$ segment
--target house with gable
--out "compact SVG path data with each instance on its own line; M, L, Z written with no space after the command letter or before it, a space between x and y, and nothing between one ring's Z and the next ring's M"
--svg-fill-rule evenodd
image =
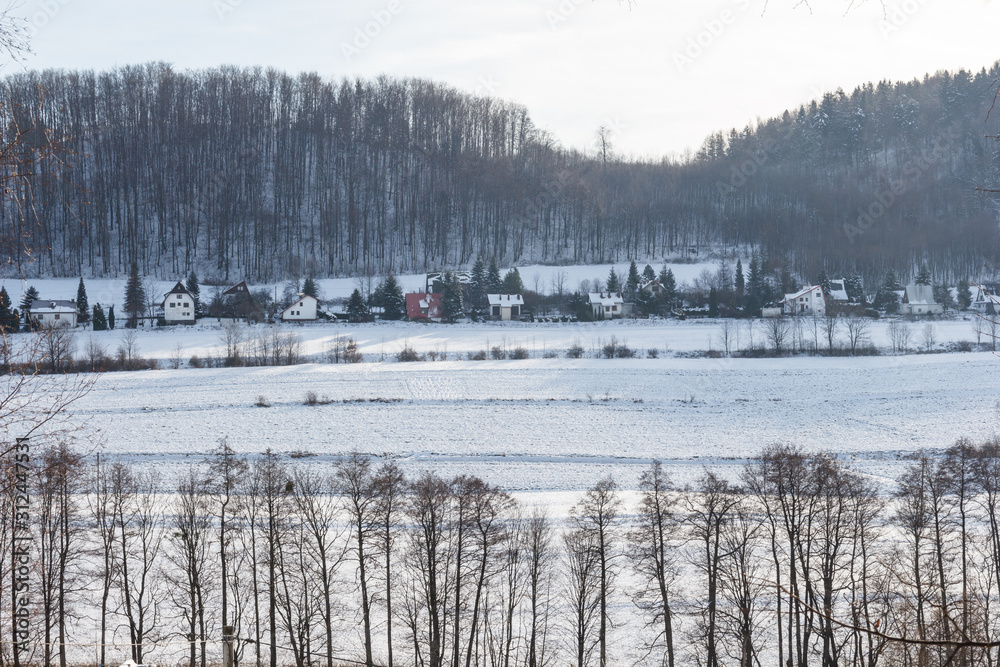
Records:
M936 302L933 293L933 288L929 285L907 285L903 293L899 309L901 315L919 316L934 315L941 315L944 311L944 306Z
M437 322L442 322L444 318L443 293L432 292L430 293L409 293L405 295L406 313L407 318L412 321Z
M177 282L173 288L165 294L161 305L163 318L167 325L180 324L195 324L195 300L193 296L181 282Z
M520 320L524 306L523 296L519 294L489 294L487 296L489 311L489 317L494 320L501 321Z
M826 298L820 285L807 287L793 294L786 294L782 303L783 312L787 315L806 316L826 316Z
M294 302L280 313L280 319L284 322L309 322L318 320L319 300L314 296L300 293Z
M604 292L588 293L588 300L595 318L600 319L611 319L620 318L625 315L625 303L624 299L620 293Z
M33 302L29 311L30 318L36 322L39 326L47 328L64 327L73 327L77 326L78 308L76 300L54 300L38 299Z

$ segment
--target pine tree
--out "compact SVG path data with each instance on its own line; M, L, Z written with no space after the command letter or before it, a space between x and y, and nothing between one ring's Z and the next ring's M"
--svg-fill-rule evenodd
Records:
M135 328L138 322L138 318L145 313L145 292L141 277L140 277L137 264L134 260L131 264L125 291L124 308L129 318L127 326L130 328Z
M83 280L81 276L78 287L76 300L78 309L78 323L85 324L90 320L90 312L86 290Z
M887 273L884 282L884 288L893 291L898 291L902 289L902 287L894 271L891 268Z
M606 291L610 293L617 293L621 291L621 285L620 280L613 266L610 271L606 286Z
M749 269L748 284L750 294L756 297L760 298L764 288L764 279L762 262L755 251L752 255Z
M192 296L194 303L194 310L196 319L203 317L204 313L202 303L200 297L200 286L198 278L195 272L193 270L188 276L185 287Z
M658 308L658 304L655 295L649 290L641 290L637 292L636 297L635 304L639 314L646 315L654 314Z
M316 283L314 279L310 276L305 279L302 286L302 294L318 298L318 288Z
M926 265L922 265L915 280L915 284L918 285L928 286L932 284L932 279L930 273L927 268Z
M831 286L829 277L825 270L822 270L817 278L816 283L817 285L821 286L824 295L829 296L831 292Z
M359 289L355 289L350 296L347 306L347 314L350 321L356 323L368 320L369 311L364 298Z
M5 287L0 287L0 333L7 333L16 332L19 323L14 318L11 308L11 301Z
M502 285L502 279L495 258L491 258L486 279L486 294L497 294L501 293Z
M957 291L958 300L960 308L964 310L969 308L972 303L972 295L968 279L959 280Z
M93 331L103 331L108 329L108 322L105 316L104 310L100 304L94 304L92 312Z
M737 259L735 274L735 288L737 297L742 299L745 291L746 283L742 263L740 259Z
M471 305L476 308L485 308L487 304L487 281L488 279L486 266L482 259L477 257L471 272L469 291Z
M442 300L443 314L445 319L450 322L454 322L463 314L462 293L462 287L460 282L456 276L450 272L446 272L444 278L444 285L442 295Z
M655 271L651 265L647 264L644 268L642 273L643 281L647 283L656 279L656 275Z
M860 276L855 275L845 281L845 290L847 293L849 302L854 303L865 303L864 287L863 282Z
M405 298L396 278L390 273L383 283L378 286L381 293L381 306L383 309L383 319L390 320L399 320L405 315Z
M952 308L956 305L950 289L948 286L941 284L933 287L933 295L936 302L942 305L945 309Z
M639 286L640 282L640 277L636 262L632 259L630 265L625 287L626 297L633 298L635 293Z
M522 294L524 290L523 284L517 268L512 268L504 277L501 289L501 294Z
M660 280L664 291L663 296L664 303L667 310L673 310L677 299L677 286L675 277L671 269L664 267Z
M112 304L109 308L107 320L108 328L110 330L115 330L115 320L114 305Z
M34 286L29 286L24 294L19 306L20 312L24 319L24 323L27 327L30 323L30 310L33 303L39 299L39 294Z
M716 318L719 316L719 300L718 293L715 287L711 287L709 295L709 317Z

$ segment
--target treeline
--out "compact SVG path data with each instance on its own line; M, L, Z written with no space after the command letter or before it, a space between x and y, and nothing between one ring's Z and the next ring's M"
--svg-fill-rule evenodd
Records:
M469 266L475 257L495 257L503 266L528 261L574 264L669 257L708 250L732 253L756 246L771 267L784 267L801 275L858 275L873 284L891 268L906 279L921 261L935 268L936 280L995 276L996 200L975 187L1000 185L1000 151L995 140L997 117L989 114L999 70L944 73L905 83L882 82L827 94L823 99L744 129L712 135L698 154L682 161L638 162L614 154L612 134L605 129L597 155L562 149L517 104L471 95L424 80L388 78L334 81L311 74L292 76L272 70L227 68L180 72L162 63L107 71L47 71L6 77L5 137L30 164L30 177L9 178L23 163L2 166L11 190L0 212L0 235L21 272L63 276L124 274L133 260L147 276L175 277L192 271L226 283L241 278L265 281L303 275L374 275ZM61 151L33 150L54 141Z
M0 549L9 554L15 537L31 534L30 654L12 655L10 642L0 643L0 664L65 664L85 659L146 661L182 658L180 664L203 667L215 659L222 625L236 626L238 664L332 666L352 659L368 665L579 665L637 664L780 665L994 665L1000 620L1000 441L975 444L963 440L936 456L915 455L888 495L841 458L773 445L745 465L736 482L706 471L686 487L675 485L659 462L644 470L636 494L624 494L610 477L596 482L561 520L519 502L504 490L471 475L445 479L431 470L408 478L393 460L351 454L328 469L273 453L245 458L223 442L203 465L189 469L174 489L162 489L153 470L115 461L87 459L66 444L34 452L28 510L17 496L13 456L3 470L11 479L0 505ZM11 593L0 593L0 616L11 629ZM11 559L3 559L0 574L12 582Z

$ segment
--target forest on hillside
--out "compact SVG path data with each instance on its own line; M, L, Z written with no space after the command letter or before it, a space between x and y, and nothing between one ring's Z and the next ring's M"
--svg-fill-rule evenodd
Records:
M996 279L998 198L976 188L1000 186L1000 112L991 113L1000 65L977 72L938 73L921 81L870 84L835 93L754 126L711 135L697 154L683 160L635 161L607 149L585 153L560 147L521 106L418 79L327 80L317 75L229 67L184 73L158 62L106 71L46 71L14 74L5 78L4 143L14 142L30 167L22 174L5 166L4 181L10 193L0 208L0 235L17 270L27 275L122 275L134 260L144 274L168 278L196 270L207 278L273 280L293 276L371 275L466 267L479 255L508 265L530 262L573 264L759 250L767 264L810 277L819 273L860 275L874 284L891 268L905 278L926 262L939 280Z

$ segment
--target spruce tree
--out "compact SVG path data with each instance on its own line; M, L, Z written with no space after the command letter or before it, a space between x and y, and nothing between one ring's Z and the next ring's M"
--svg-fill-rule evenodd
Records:
M524 290L523 284L517 268L512 268L504 277L501 289L501 294L522 294Z
M450 272L446 272L444 278L444 284L442 296L443 315L448 322L454 322L463 314L462 293L462 287L460 282L457 277Z
M617 293L621 291L621 282L613 266L610 271L606 286L606 291L610 293Z
M972 296L970 286L968 279L964 279L958 282L957 295L960 308L964 310L970 308L972 301Z
M824 295L829 297L831 290L831 286L829 277L825 270L822 270L817 278L816 283L817 285L821 286Z
M719 302L718 293L715 287L711 287L709 294L709 317L716 318L719 316Z
M643 280L647 283L656 279L656 275L655 271L651 265L647 264L644 269L642 273Z
M393 275L389 274L385 281L378 287L381 294L381 306L383 309L383 319L390 320L399 320L405 315L405 298L401 288Z
M25 326L30 325L30 310L33 303L39 299L39 294L34 286L29 286L24 294L19 306L20 312L24 319Z
M884 288L893 291L898 291L902 289L896 274L891 268L887 273L884 282Z
M200 298L200 286L198 278L195 272L193 270L187 278L185 287L192 296L193 297L195 318L198 319L202 317L204 313L202 304Z
M676 280L671 269L665 267L663 273L661 273L661 284L664 290L664 304L668 310L673 310L678 296Z
M782 292L785 294L790 294L796 292L798 289L798 285L793 278L791 273L787 268L783 268L781 274ZM829 286L829 281L827 281L827 285ZM827 292L823 293L827 295Z
M318 298L318 288L316 283L314 279L310 276L304 280L302 288L302 294Z
M109 308L107 320L109 330L115 330L115 320L114 305L112 304Z
M860 276L855 275L845 281L845 290L847 293L849 302L854 303L864 303L865 301L863 281Z
M638 288L640 283L640 277L636 262L633 259L630 264L628 275L625 286L626 296L630 298L634 297L634 295Z
M491 258L486 277L486 294L497 294L501 293L502 285L502 280L498 266L495 258Z
M13 312L11 309L11 301L5 287L0 287L0 333L7 333L16 332L18 327L18 322L14 320Z
M735 283L734 285L738 298L742 298L744 294L746 283L741 260L737 259L735 274Z
M927 268L926 265L922 265L915 280L916 285L930 286L932 283L932 279L930 273Z
M130 328L135 328L138 322L138 318L145 313L145 292L141 277L140 277L137 264L134 260L131 264L128 278L125 290L124 307L125 311L129 318L127 326Z
M93 307L92 313L93 331L103 331L108 329L108 322L101 304L95 304Z
M368 320L369 311L364 299L359 289L355 289L350 296L347 306L347 314L350 321L356 323Z
M78 287L76 300L78 309L78 323L85 324L90 320L90 312L86 290L83 279L81 276Z
M936 302L942 305L945 309L952 308L956 305L950 289L948 286L942 284L933 286L933 295Z
M748 283L749 292L751 295L759 298L764 288L764 270L761 261L756 252L753 252L749 268Z
M470 279L470 297L471 305L476 308L484 308L487 304L487 270L485 264L482 259L477 257L472 269Z

